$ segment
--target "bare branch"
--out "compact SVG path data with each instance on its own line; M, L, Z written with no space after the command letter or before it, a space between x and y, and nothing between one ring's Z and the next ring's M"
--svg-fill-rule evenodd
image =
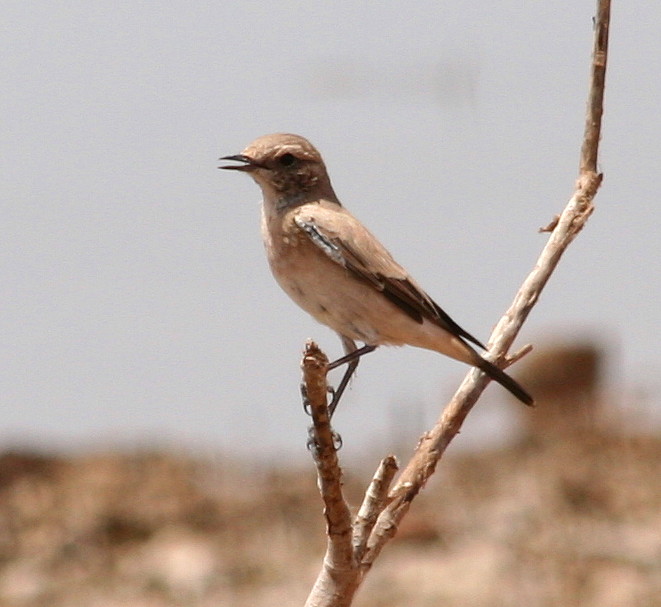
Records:
M591 71L591 84L589 93L584 136L584 141L581 151L580 174L597 173L598 148L600 140L607 61L610 17L610 0L599 0L595 22L595 30Z
M489 378L477 369L471 369L431 431L423 435L412 458L386 497L385 493L395 471L394 460L384 459L369 488L354 525L353 546L349 546L351 530L347 523L348 509L343 499L341 508L334 503L335 497L340 500L339 469L334 447L328 463L323 463L321 455L316 458L321 490L324 497L329 527L329 546L323 566L307 605L335 607L348 605L364 576L389 539L394 536L413 499L425 485L450 442L459 431L465 418L489 382ZM610 0L599 0L595 28L595 36L585 132L581 152L580 171L575 191L565 208L542 232L550 232L549 238L532 270L523 283L510 307L497 324L490 338L488 358L504 367L521 358L531 349L527 345L508 359L506 354L565 251L584 226L594 209L592 201L602 181L602 175L597 173L598 150L603 106L610 12ZM324 424L325 398L325 377L323 383L323 399L319 435ZM342 538L337 543L330 531ZM331 474L326 468L338 470ZM327 362L324 356L323 371ZM312 376L309 381L319 381Z
M367 542L379 515L384 508L392 480L399 468L396 459L392 454L382 460L365 494L363 502L359 510L354 524L353 543L354 553L357 561L361 560L365 551Z
M306 397L313 421L310 444L317 470L319 488L324 502L324 513L327 523L327 550L322 569L305 606L339 605L349 605L358 583L358 573L353 555L351 513L342 493L341 471L337 457L336 438L331 428L327 402L328 392L326 378L328 359L313 341L307 341L302 364ZM329 604L329 596L335 602Z
M606 64L610 0L600 0L595 31L595 51L584 142L582 148L582 165L575 192L553 226L552 232L535 265L516 295L512 304L496 326L489 341L489 358L495 361L501 360L512 344L521 327L567 248L582 229L593 211L592 201L602 181L602 176L590 168L596 165L605 80L603 73ZM459 430L466 416L490 380L475 368L467 375L435 426L420 442L413 457L400 476L390 495L392 501L381 515L374 532L373 553L364 557L373 559L392 534L392 526L397 525L408 509L410 502L424 486L446 448Z
M514 353L507 356L504 366L509 366L519 361L533 350L532 344L527 344Z

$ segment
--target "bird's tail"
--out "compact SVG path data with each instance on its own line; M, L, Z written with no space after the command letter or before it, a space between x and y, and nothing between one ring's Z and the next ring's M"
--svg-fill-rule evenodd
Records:
M490 362L483 358L475 352L475 357L473 364L481 370L493 380L500 384L522 402L529 406L533 406L534 402L533 398L511 377L502 370Z

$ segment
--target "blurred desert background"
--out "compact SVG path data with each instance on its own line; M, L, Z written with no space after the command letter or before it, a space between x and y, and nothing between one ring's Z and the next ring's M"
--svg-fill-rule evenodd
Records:
M515 410L524 419L518 439L498 447L449 451L426 490L418 497L394 540L376 562L354 604L366 607L425 606L515 606L654 607L661 599L661 436L649 430L636 407L625 415L608 404L608 395L600 390L599 352L587 344L551 348L532 357L522 374L533 387L539 401L536 410ZM303 604L319 569L325 545L324 522L313 465L257 462L219 456L205 458L171 450L104 451L65 456L19 450L7 451L0 456L0 604L7 607L89 607L262 606ZM379 456L375 453L345 468L345 491L352 506L357 507Z

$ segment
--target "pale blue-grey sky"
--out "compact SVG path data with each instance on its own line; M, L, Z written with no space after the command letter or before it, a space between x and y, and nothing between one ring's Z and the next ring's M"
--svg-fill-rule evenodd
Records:
M297 393L300 352L305 339L313 336L332 357L341 353L337 337L308 318L281 293L268 272L259 235L259 192L249 178L216 170L218 156L236 153L258 135L285 130L307 136L324 154L338 195L459 323L484 340L534 262L547 237L536 232L561 210L572 191L582 134L592 36L593 2L497 3L454 1L442 3L269 2L160 4L139 2L3 3L1 48L3 133L0 142L2 181L1 297L0 444L74 446L155 441L254 454L304 453L306 424ZM661 145L659 3L614 4L601 164L605 179L594 216L568 253L526 325L518 343L576 336L596 337L612 350L608 379L625 400L641 386L652 394L649 406L659 406L660 244L657 177ZM400 424L426 424L466 371L461 365L432 353L410 349L381 349L365 359L336 420L349 450L359 442L384 446ZM501 389L490 386L480 407L484 411L505 398ZM483 422L475 433L504 435L508 424Z

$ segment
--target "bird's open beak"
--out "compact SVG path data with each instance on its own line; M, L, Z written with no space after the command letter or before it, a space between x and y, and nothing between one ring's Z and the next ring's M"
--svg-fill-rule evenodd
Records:
M222 157L218 160L229 160L241 163L243 164L233 165L221 166L217 168L224 169L233 170L244 171L248 172L254 170L260 166L247 156L240 154L236 155L233 155Z

